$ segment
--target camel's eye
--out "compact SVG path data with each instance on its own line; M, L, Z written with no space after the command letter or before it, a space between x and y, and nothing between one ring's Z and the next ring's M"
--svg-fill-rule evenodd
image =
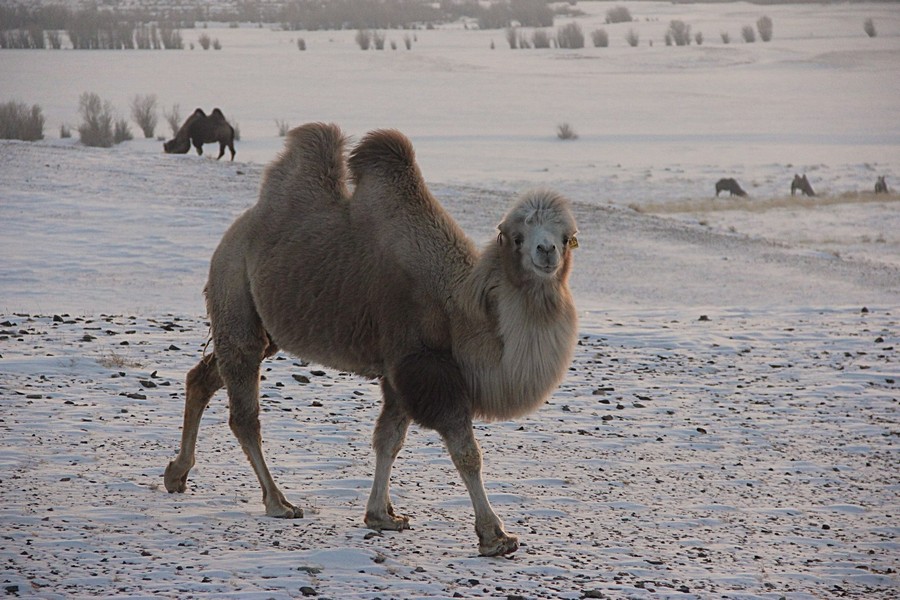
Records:
M521 248L522 245L524 241L524 236L521 234L516 234L513 239L515 244L516 248Z

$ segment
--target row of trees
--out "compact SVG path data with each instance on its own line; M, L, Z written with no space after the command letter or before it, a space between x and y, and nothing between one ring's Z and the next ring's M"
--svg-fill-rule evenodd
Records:
M546 48L554 47L561 48L583 48L585 44L585 37L581 28L577 23L573 22L559 28L553 37L544 29L535 29L530 35L516 27L507 27L506 32L506 39L511 49ZM672 20L665 34L664 40L667 45L685 46L691 44L692 40L698 45L702 45L704 38L700 31L691 36L691 26L680 20ZM773 21L765 15L757 21L757 29L762 40L767 42L772 39ZM609 34L602 28L591 32L590 38L595 47L609 47ZM756 30L746 25L742 30L742 36L747 43L756 42ZM636 31L630 29L625 36L626 42L633 47L638 46L640 38ZM722 33L722 39L725 44L730 43L730 36L726 33ZM606 22L611 22L609 15Z
M72 22L65 31L73 49L183 49L184 43L180 30L167 25L159 26L155 24L140 24L132 22L104 20L94 22L83 18ZM35 25L27 29L0 30L0 49L62 49L62 38L59 30L45 30Z
M207 3L203 6L191 6L169 3L164 5L127 8L98 9L96 4L85 9L70 9L62 5L32 6L22 3L0 5L0 31L66 31L89 24L96 30L109 29L113 24L170 23L173 29L194 29L196 22L220 21L229 22L277 23L290 30L405 29L458 21L461 17L476 20L481 29L496 29L514 25L534 27L552 26L555 14L574 16L581 13L568 5L550 5L547 0L502 0L485 3L474 0L441 0L437 3L426 0L289 0L282 3L263 0L239 0L232 3Z

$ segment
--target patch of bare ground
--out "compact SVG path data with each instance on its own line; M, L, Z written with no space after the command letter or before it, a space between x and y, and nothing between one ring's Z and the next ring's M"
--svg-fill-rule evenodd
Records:
M821 195L813 197L784 195L766 198L748 197L744 198L720 197L693 198L673 201L651 201L639 203L631 203L628 207L640 213L665 215L670 214L733 211L760 212L784 208L805 208L812 209L838 205L884 203L895 203L900 201L900 194L892 192L887 194L876 194L872 192L845 192L837 195Z

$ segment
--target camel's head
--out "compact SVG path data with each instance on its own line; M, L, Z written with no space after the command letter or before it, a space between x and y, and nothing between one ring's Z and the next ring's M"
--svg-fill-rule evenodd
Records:
M576 235L577 228L567 200L559 194L544 189L527 193L518 200L499 226L498 242L508 260L508 266L524 280L543 280L567 276L571 266L570 251L578 246Z
M186 154L190 149L190 138L184 137L176 137L171 140L164 142L164 153Z

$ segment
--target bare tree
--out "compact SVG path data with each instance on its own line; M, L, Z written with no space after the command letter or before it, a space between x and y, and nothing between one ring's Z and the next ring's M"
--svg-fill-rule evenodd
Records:
M133 119L141 129L146 138L152 138L158 121L157 112L157 98L155 94L150 94L145 96L138 95L133 98L131 105L131 114Z
M182 121L180 111L180 107L177 103L172 106L171 112L170 112L163 108L163 115L172 130L172 136L176 135L180 127Z
M773 24L772 19L767 16L762 16L757 22L757 28L759 32L760 38L763 42L767 42L771 41L773 33Z

